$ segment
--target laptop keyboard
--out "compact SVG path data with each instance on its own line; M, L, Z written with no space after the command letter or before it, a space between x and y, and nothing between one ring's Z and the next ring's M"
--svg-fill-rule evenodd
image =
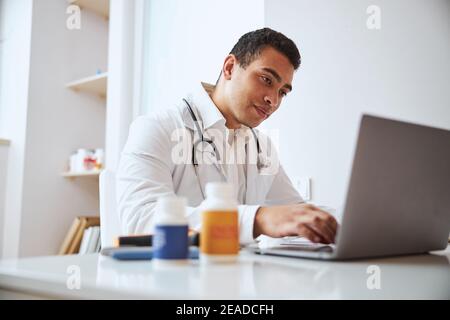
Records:
M293 250L314 251L312 252L318 251L333 252L336 245L332 244L328 245L329 244L313 243L305 238L299 237L285 237L281 243L279 247L280 249L289 250Z
M333 252L334 250L334 245L313 244L309 245L289 244L282 244L277 248L285 250L297 251L302 250L302 251L321 252Z

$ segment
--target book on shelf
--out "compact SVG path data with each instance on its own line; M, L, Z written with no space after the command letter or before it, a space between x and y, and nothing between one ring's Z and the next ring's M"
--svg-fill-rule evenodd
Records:
M100 233L99 235L96 246L95 251L96 253L100 253L101 251L101 240Z
M99 252L100 240L100 227L98 226L93 226L86 229L83 234L83 237L78 254L86 254L95 253Z
M89 227L84 231L83 236L78 254L84 254L88 251L89 241L90 240L93 228L94 227Z
M59 251L59 255L74 254L79 253L80 249L87 250L89 243L84 244L83 238L84 238L85 231L91 227L98 227L98 231L93 231L97 233L97 237L99 238L100 228L100 218L97 216L77 216L74 220L71 226L68 231ZM89 231L92 235L93 230ZM88 237L85 241L89 241Z
M98 242L100 234L100 228L97 226L93 227L90 228L92 228L92 232L90 233L89 238L88 245L85 254L94 253L96 253L97 242Z

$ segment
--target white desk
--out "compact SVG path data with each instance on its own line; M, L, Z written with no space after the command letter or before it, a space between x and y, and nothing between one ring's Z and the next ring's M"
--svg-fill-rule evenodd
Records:
M163 270L158 270L151 261L138 261L122 262L98 255L42 257L0 261L0 298L70 298L103 299L115 298L126 299L302 299L450 299L450 246L447 250L424 255L344 262L330 262L254 255L242 251L237 264L201 266L197 260L186 266ZM367 281L369 275L366 269L371 265L379 265L381 289L368 290ZM80 289L69 289L67 285L69 277L75 274L67 272L70 266L79 267L81 283Z

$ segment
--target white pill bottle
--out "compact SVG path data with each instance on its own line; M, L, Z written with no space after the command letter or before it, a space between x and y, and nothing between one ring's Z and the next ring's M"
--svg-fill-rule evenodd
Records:
M171 196L158 198L155 215L153 242L153 258L156 264L184 264L188 262L188 222L186 214L186 199L181 197Z

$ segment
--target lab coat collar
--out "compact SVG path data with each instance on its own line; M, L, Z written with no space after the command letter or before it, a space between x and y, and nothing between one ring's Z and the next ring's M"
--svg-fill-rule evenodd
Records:
M196 88L188 97L188 101L194 108L194 112L201 123L201 127L205 132L208 129L213 127L224 130L227 140L231 138L230 134L230 130L225 130L226 128L225 124L226 120L212 100L209 94L213 91L215 86L211 84L203 82L200 82L196 87ZM186 105L184 106L183 115L185 126L195 131L195 126ZM250 128L242 124L240 129L231 130L234 134L244 136L249 134L247 130Z
M208 92L210 92L214 89L213 85L207 83L201 82L193 93L191 101L194 106L196 115L203 124L203 129L206 130L214 126L224 127L226 120L212 100Z

